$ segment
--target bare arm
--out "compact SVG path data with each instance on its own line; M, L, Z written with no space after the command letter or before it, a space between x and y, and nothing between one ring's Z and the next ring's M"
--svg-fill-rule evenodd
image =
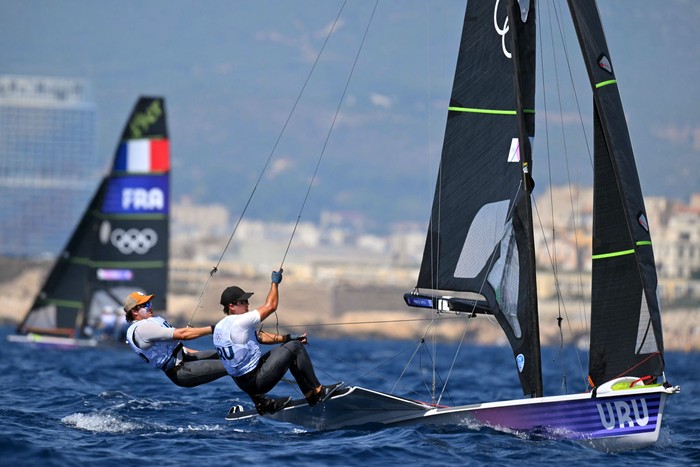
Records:
M134 331L134 344L138 347L144 349L149 349L156 341L190 340L212 333L212 327L192 328L180 328L164 327L152 322L147 321L138 325Z
M174 330L173 334L173 338L177 340L190 340L207 335L213 334L213 326L207 326L205 327L194 328L192 327L178 328Z
M261 321L265 320L270 315L277 310L278 305L279 301L279 297L278 284L273 282L271 286L265 302L262 306L257 307L258 313L259 311Z
M292 336L289 334L284 335L278 334L273 334L260 330L257 334L257 338L259 343L264 344L272 344L285 343L291 340L299 340L304 344L308 344L306 333L302 335L298 335Z

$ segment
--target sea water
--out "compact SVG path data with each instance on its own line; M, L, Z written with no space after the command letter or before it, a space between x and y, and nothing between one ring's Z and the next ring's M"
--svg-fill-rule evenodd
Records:
M187 389L174 386L163 373L150 368L126 347L68 350L53 350L6 342L6 337L14 329L1 327L0 382L2 401L0 412L0 457L3 466L36 465L265 465L284 464L329 466L362 465L555 465L700 465L700 394L697 375L700 370L700 353L666 353L667 379L682 386L682 393L669 398L659 442L653 447L637 451L613 454L596 451L575 442L540 439L517 433L505 433L479 426L439 428L422 426L365 430L353 429L319 432L265 419L229 422L223 418L233 404L251 408L250 400L226 377L204 386ZM431 402L433 392L446 405L521 398L510 349L501 347L481 347L423 342L346 339L324 340L311 338L308 349L322 383L341 381ZM547 349L543 349L545 392L549 395L582 391L587 357L572 350ZM271 393L299 397L296 386L284 380ZM190 346L201 349L212 346L210 338L200 338ZM453 356L458 349L459 355L453 366Z

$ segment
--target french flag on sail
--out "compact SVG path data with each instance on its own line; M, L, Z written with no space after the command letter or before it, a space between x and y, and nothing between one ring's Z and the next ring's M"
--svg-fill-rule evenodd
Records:
M114 171L139 172L165 172L169 171L169 141L166 139L136 139L122 142L119 146L114 165Z

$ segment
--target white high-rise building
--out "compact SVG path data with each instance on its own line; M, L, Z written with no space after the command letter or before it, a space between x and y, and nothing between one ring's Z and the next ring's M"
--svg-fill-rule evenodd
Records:
M56 256L65 244L97 188L106 159L96 157L96 108L89 85L85 80L47 77L13 76L0 76L0 255L19 257Z

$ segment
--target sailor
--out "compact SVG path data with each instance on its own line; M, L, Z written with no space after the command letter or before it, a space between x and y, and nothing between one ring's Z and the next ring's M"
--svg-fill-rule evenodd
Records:
M124 307L127 322L131 323L126 332L126 340L130 347L148 364L163 371L177 386L192 387L213 381L228 374L215 350L198 351L184 347L181 341L188 340L211 334L215 326L175 328L162 317L154 316L151 301L154 295L146 295L140 292L134 292L126 297Z
M251 397L259 414L273 413L285 407L291 401L291 397L276 399L270 398L266 395L282 378L289 369L310 406L325 400L338 385L327 387L320 384L316 376L309 356L304 346L307 342L307 335L273 334L262 331L256 331L256 327L277 309L279 301L278 287L282 280L282 270L272 272L270 289L264 304L249 312L249 300L253 292L246 292L237 286L230 286L223 291L220 302L226 316L215 325L213 342L226 369L239 387ZM259 344L282 344L262 355Z
M107 305L102 309L100 317L100 322L98 328L98 337L101 339L114 339L115 328L117 324L117 314L115 309L111 306Z

